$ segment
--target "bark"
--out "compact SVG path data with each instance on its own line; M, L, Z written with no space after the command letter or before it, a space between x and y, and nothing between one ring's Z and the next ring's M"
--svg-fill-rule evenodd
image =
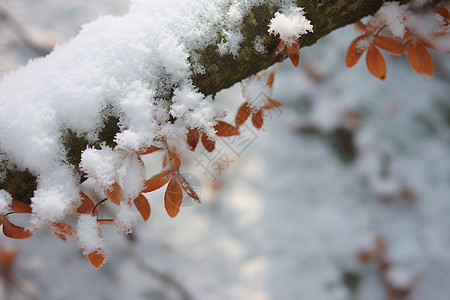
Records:
M245 17L240 29L245 38L242 44L240 53L235 57L231 55L221 56L217 51L217 45L211 45L195 55L205 70L205 74L197 74L192 77L195 86L206 95L213 95L222 90L286 58L281 56L273 57L271 54L279 41L278 37L268 35L268 25L275 12L278 11L278 7L271 7L264 5L252 9L251 13ZM314 32L303 36L299 41L300 47L310 46L322 37L339 28L355 22L366 16L376 12L385 0L298 0L298 6L305 8L306 16L312 23ZM36 188L36 177L26 170L18 170L4 162L0 162L0 171L4 171L5 179L0 185L0 189L4 189L10 193L14 199L29 203L30 198ZM61 135L63 143L67 150L67 162L76 166L79 164L82 151L88 146L97 146L88 143L87 140L68 130ZM114 136L119 130L117 123L119 118L112 116L105 116L104 126L97 145L105 141L109 146L114 146ZM262 36L268 53L262 54L255 51L253 42L257 36ZM406 3L411 0L401 0L400 3ZM81 181L84 176L80 175ZM168 91L167 96L172 92Z

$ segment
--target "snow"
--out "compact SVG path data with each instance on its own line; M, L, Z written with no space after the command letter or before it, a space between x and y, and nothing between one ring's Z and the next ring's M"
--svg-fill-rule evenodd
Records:
M8 208L12 201L12 198L10 194L3 190L0 190L0 214L4 214L4 213L8 212Z
M406 16L406 5L400 5L399 2L385 2L382 7L378 10L377 14L388 27L392 34L396 37L403 38L406 31L404 20Z
M308 19L304 15L305 13L303 9L304 8L293 7L286 9L281 13L276 12L269 25L268 33L275 35L279 35L280 39L284 41L289 44L294 42L303 35L307 34L309 32L313 32L313 27Z
M12 243L21 250L13 273L30 285L40 299L180 299L180 292L158 276L158 272L181 284L193 299L350 299L379 300L386 296L376 268L361 266L354 259L360 249L372 249L374 237L381 235L386 239L388 259L394 263L388 277L392 284L403 286L418 273L422 277L413 291L414 298L446 300L450 292L447 280L450 268L449 203L449 137L447 120L449 87L446 79L450 65L448 57L432 52L435 63L441 67L441 75L426 80L411 71L404 57L386 57L389 75L385 83L377 82L361 63L349 70L344 65L345 52L356 34L348 26L331 34L312 47L302 49L301 64L312 61L326 81L318 82L310 78L305 68L293 69L289 62L279 65L271 97L283 103L281 114L265 114L264 128L252 134L250 123L237 142L247 141L253 135L255 140L239 155L228 148L239 145L231 139L217 138L217 150L233 161L212 186L211 179L200 166L191 170L195 177L201 178L202 205L184 206L176 219L169 218L163 208L163 188L148 195L153 212L148 223L138 222L127 237L117 236L117 228L100 227L113 256L99 271L93 269L71 240L67 246L44 230L38 231L33 239L12 241L0 236L0 249ZM119 179L127 198L132 199L142 183L142 171L132 151L146 143L158 132L178 138L186 133L186 124L165 124L168 107L144 99L156 97L156 89L145 81L120 77L106 82L104 94L116 107L125 133L116 137L122 157L116 176L106 161L111 150L88 148L87 153L93 159L86 165L93 175L108 183L115 178ZM74 207L79 188L74 180L70 191L66 182L42 180L40 184L47 186L36 194L42 209L52 211L55 217ZM361 126L353 130L357 153L353 162L342 162L328 138L342 124L341 115L348 111L357 112L363 117ZM98 232L95 217L81 215L77 227L81 247L87 251L107 247ZM186 84L177 89L177 104L194 110L207 108L210 102ZM216 95L215 101L232 113L247 99L242 96L241 84ZM418 197L415 205L406 204L395 197L390 202L382 201L386 191L393 195L396 187L409 186ZM139 217L133 209L123 205L117 209L124 232ZM144 157L147 177L160 171L162 154L158 152ZM342 281L343 273L352 271L359 276L360 284L355 295ZM59 158L55 158L56 171L61 179L73 177L72 170L59 165ZM302 124L314 124L321 132L316 135L301 135ZM30 152L52 147L52 143L38 137ZM91 118L82 114L71 119L69 109L67 118L79 128L97 127L96 121L90 124L77 124L77 118ZM195 123L195 115L186 114L194 127L211 128L214 121ZM204 13L216 11L212 4L204 3ZM388 160L389 177L379 177ZM9 202L9 196L0 192L0 203ZM93 103L86 111L106 109ZM146 7L145 1L135 3L134 10ZM24 298L14 288L11 299ZM96 160L96 151L103 151L107 154ZM24 153L41 159L42 153ZM169 3L154 3L161 8L169 7ZM381 180L381 184L371 184L372 179ZM184 108L178 108L177 113L184 114ZM226 116L231 124L234 115ZM85 2L88 7L99 4ZM140 131L149 131L141 138ZM72 195L65 199L60 193ZM121 68L119 62L111 68ZM37 119L45 117L35 113ZM103 199L91 197L96 202ZM197 149L196 156L202 158Z

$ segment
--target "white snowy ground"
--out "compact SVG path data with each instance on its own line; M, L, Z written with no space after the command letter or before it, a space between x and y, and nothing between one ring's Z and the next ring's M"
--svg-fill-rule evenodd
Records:
M148 194L153 209L150 220L135 227L132 239L117 235L114 229L105 230L105 239L112 251L109 261L99 270L94 270L73 242L66 245L44 230L28 240L17 242L0 237L0 246L18 246L21 252L13 271L39 299L182 299L188 295L193 299L315 299L322 300L346 299L383 300L385 291L374 266L361 266L355 260L356 252L370 245L377 234L386 238L388 258L392 264L391 281L398 284L419 273L423 278L414 289L414 299L448 300L450 273L450 161L448 157L450 145L450 59L434 52L437 75L429 80L414 73L403 58L389 57L387 82L382 82L369 74L363 60L350 70L344 67L345 50L356 35L350 26L332 34L301 53L301 66L307 62L326 78L323 83L314 82L301 68L295 69L288 63L281 64L274 83L274 98L284 103L283 109L266 116L264 128L256 133L249 126L241 141L220 141L221 158L230 160L221 176L212 164L208 169L217 179L218 190L212 188L213 177L194 161L191 170L201 181L203 205L185 205L176 219L170 219L164 211L162 190ZM103 1L9 0L1 2L34 36L57 35L63 42L78 31L82 22L93 20L99 14L110 13L120 15L127 10L127 1ZM327 137L342 124L342 113L355 111L364 118L363 124L354 134L358 150L356 158L350 163L339 158ZM2 26L0 32L0 65L3 72L25 62L27 54L20 45L11 42L12 38ZM243 101L239 84L219 95L218 100L234 112ZM355 296L343 283L343 274L355 274L361 279ZM399 194L405 186L417 196L416 205L408 204ZM148 157L149 173L157 172L159 156ZM300 134L305 124L314 125L322 134ZM389 162L389 175L381 177L383 162ZM206 163L201 146L197 151L198 162ZM26 299L15 289L10 299ZM182 285L181 293L170 280Z

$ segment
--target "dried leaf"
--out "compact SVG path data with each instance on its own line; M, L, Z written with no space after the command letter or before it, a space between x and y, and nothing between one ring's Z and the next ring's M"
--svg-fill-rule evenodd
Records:
M364 32L366 31L366 26L360 21L358 21L355 23L354 24L355 29L359 31Z
M97 269L101 267L105 261L107 257L106 253L100 249L97 250L92 252L88 254L87 253L87 257L92 266Z
M407 45L407 54L408 60L410 64L415 71L420 74L432 76L434 73L434 66L433 61L429 53L426 49L421 43L417 42L409 42Z
M172 169L178 169L181 165L181 161L179 156L174 147L172 150L168 150L169 154L169 162Z
M285 48L286 45L284 41L282 40L281 39L272 53L272 57L274 57L281 53Z
M173 177L172 172L172 170L166 170L153 176L149 179L145 181L144 186L144 188L142 192L145 193L151 192L160 188L166 184Z
M0 215L0 227L3 223L5 218L4 215Z
M227 123L222 121L218 121L218 124L214 127L217 132L216 135L218 136L227 137L232 136L239 135L239 131L233 126Z
M450 14L449 9L448 11L445 7L439 6L437 6L433 8L433 13L441 15L444 19L449 20L450 18Z
M0 248L0 264L4 266L5 267L11 266L13 264L17 257L19 252L17 248L12 248L6 247L4 248Z
M93 210L95 208L95 204L85 193L81 192L80 191L81 201L81 205L77 208L76 212L80 214L90 214ZM97 210L93 213L96 215L98 215L98 211Z
M165 200L165 208L169 216L173 218L174 217L178 214L182 202L183 196L182 190L176 179L172 179L169 183L167 189L165 193L164 202Z
M48 227L49 231L51 232L59 238L64 242L66 243L67 241L67 236L69 236L75 238L76 236L76 232L73 228L73 227L65 223L61 222L55 222Z
M295 42L287 44L287 53L292 63L295 67L297 67L299 63L299 58L300 54L299 45L297 40L295 40Z
M138 156L139 155L144 155L152 153L156 151L162 150L162 148L158 147L152 145L152 146L149 147L139 151L137 151Z
M187 135L187 143L191 151L194 151L199 141L200 135L200 133L198 129L193 129L189 131Z
M215 141L211 139L205 134L203 134L201 140L202 143L204 147L208 152L212 152L215 148Z
M276 72L272 72L269 77L267 83L268 86L271 87L273 86L274 79L275 73Z
M253 114L252 118L252 122L255 128L260 129L263 125L263 110L259 110L259 111Z
M167 165L167 154L164 154L162 164L162 166L164 169Z
M97 219L98 226L99 225L103 225L116 226L116 222L115 221L117 220L113 219Z
M30 231L26 230L22 227L15 225L12 223L5 217L3 223L3 231L4 235L10 238L17 239L24 239L29 238L34 235Z
M151 211L150 205L146 197L141 194L139 194L139 195L135 200L134 198L134 203L139 212L144 220L145 221L147 221L149 218Z
M396 54L401 54L405 52L406 51L406 47L400 42L394 39L388 37L382 36L375 36L374 43L376 46L391 53Z
M271 109L282 106L281 102L277 101L278 100L270 99L269 97L268 102L268 104L263 108L266 109Z
M366 63L367 67L371 74L380 79L384 81L386 77L386 66L385 61L381 53L376 47L372 46L368 49L366 57Z
M358 37L357 37L350 45L347 52L345 60L346 65L348 68L352 67L357 63L364 52L366 50L363 50L358 47L357 46L358 42L367 37L363 35Z
M116 182L112 184L105 192L106 197L113 203L119 206L123 198L123 193L122 189L118 183Z
M238 110L235 120L237 130L246 120L247 120L250 115L252 111L251 107L249 106L248 102L244 102Z
M183 189L189 196L197 201L197 203L201 203L200 199L196 192L183 176L179 175L177 177L179 183Z
M11 212L22 213L31 213L32 211L32 210L31 206L23 202L14 200L11 204L9 208L9 209Z

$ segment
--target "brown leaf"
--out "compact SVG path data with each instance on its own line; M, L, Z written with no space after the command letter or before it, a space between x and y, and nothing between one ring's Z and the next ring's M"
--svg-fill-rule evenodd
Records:
M384 81L386 78L386 66L385 61L381 53L376 47L373 46L369 47L369 48L367 52L366 59L366 63L367 67L371 74L380 79Z
M237 130L246 120L247 120L250 115L252 111L252 109L249 105L248 102L244 102L238 110L235 120Z
M173 177L172 172L172 170L166 170L153 176L149 179L145 181L144 186L144 188L142 192L145 193L151 192L160 188L166 184Z
M91 214L94 208L95 208L95 204L85 193L81 192L80 191L81 201L81 205L77 208L76 212L80 214ZM93 213L96 215L98 215L98 211L97 210Z
M192 187L183 176L179 175L177 177L179 183L183 189L189 196L197 201L197 203L201 203L199 197L195 191Z
M276 72L272 72L269 77L267 83L268 86L271 87L273 86L274 79L275 73Z
M105 261L107 257L105 253L100 249L97 250L92 252L88 254L87 253L87 257L92 266L97 269L101 267Z
M449 20L450 18L450 14L449 9L448 11L445 7L439 6L437 6L433 8L433 13L441 15L444 19Z
M105 225L112 226L116 226L116 224L115 219L97 219L98 226L99 225Z
M279 101L272 99L269 98L268 100L268 104L263 108L266 109L271 109L282 106L282 105Z
M218 136L227 137L232 136L239 135L239 131L233 126L227 123L222 121L218 121L218 124L214 127L217 132L216 135Z
M415 71L420 74L431 76L434 74L434 66L433 61L429 53L426 49L421 43L417 42L409 42L407 45L407 57L410 64Z
M211 139L205 134L203 134L201 140L202 143L204 147L208 152L212 152L215 148L215 141Z
M123 193L122 189L118 183L116 182L112 184L105 192L106 197L113 203L119 206L123 198Z
M14 200L11 204L9 208L10 211L18 213L31 213L32 211L32 210L31 206L23 202Z
M281 39L272 53L272 57L274 57L281 53L285 48L286 45L284 41L282 40Z
M17 239L24 239L29 238L34 235L30 231L26 230L22 227L15 225L12 223L5 217L3 223L3 231L4 235L10 238Z
M358 47L357 46L358 42L367 37L365 35L361 35L354 40L353 41L350 45L347 52L345 60L346 66L349 68L353 67L359 60L365 50L363 50Z
M376 46L391 53L396 54L401 54L405 52L406 51L406 47L400 42L394 39L388 37L382 36L375 36L374 43Z
M252 122L255 128L260 129L263 125L263 111L262 109L257 112L253 114L252 118Z
M187 135L187 143L191 151L194 151L199 141L200 135L200 133L198 129L193 129L189 131Z
M287 53L292 63L295 67L297 67L299 63L299 58L300 54L299 45L297 40L295 40L295 42L287 44Z
M19 253L18 249L17 248L13 248L5 247L4 248L0 248L0 264L7 268L8 267L12 265L16 259Z
M152 153L156 151L162 150L162 148L158 147L152 145L152 146L149 147L139 151L137 151L138 156L139 155L144 155Z
M162 166L164 169L167 165L167 154L164 154L162 164Z
M179 156L175 148L171 149L173 150L168 150L169 154L169 162L172 169L178 169L181 165L181 161Z
M145 221L147 221L149 218L151 211L150 205L146 197L141 194L139 194L139 195L135 200L134 198L134 203L139 212L144 220Z
M183 198L183 193L181 188L176 179L172 179L169 183L165 193L164 202L165 200L165 208L169 216L173 218L174 217L178 214Z
M49 231L51 232L59 238L64 242L66 243L67 241L67 236L69 236L75 238L76 236L76 232L73 228L73 227L65 223L61 222L55 222L48 227Z
M359 31L365 32L366 30L366 26L360 21L358 21L355 23L354 24L355 29L357 29Z

